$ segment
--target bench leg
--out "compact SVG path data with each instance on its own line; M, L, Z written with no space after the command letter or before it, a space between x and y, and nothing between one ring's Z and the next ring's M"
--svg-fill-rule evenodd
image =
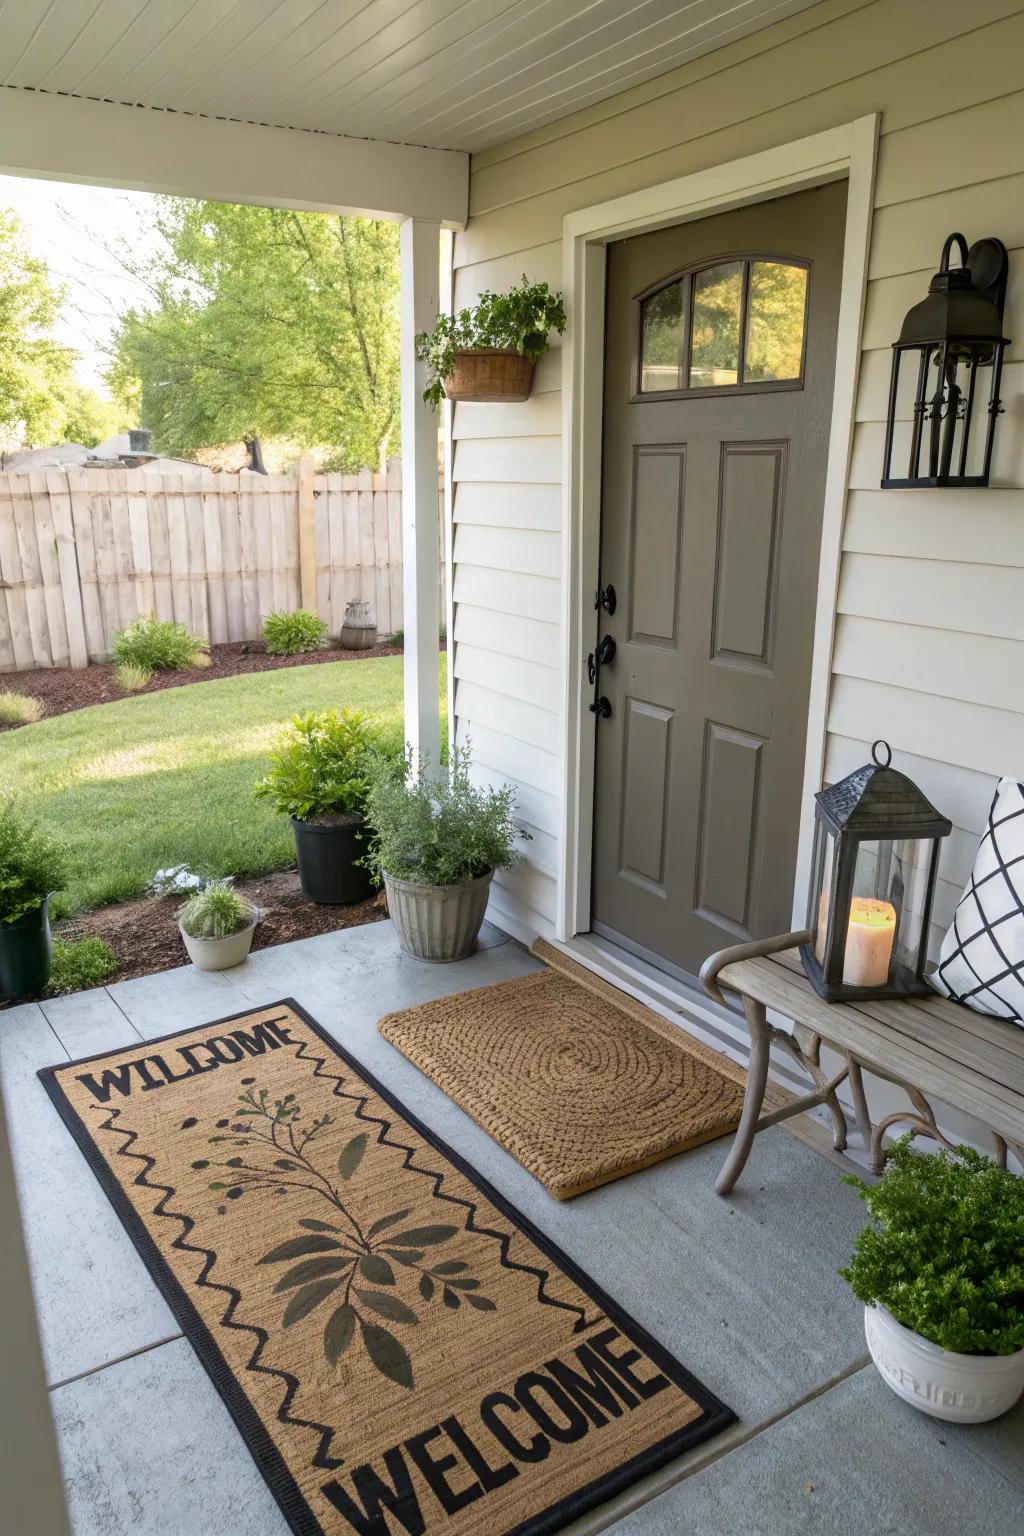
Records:
M751 1041L751 1048L747 1072L747 1082L741 1119L730 1151L714 1187L717 1193L724 1196L730 1193L746 1163L756 1134L764 1100L768 1077L771 1038L764 1005L744 995L742 999Z

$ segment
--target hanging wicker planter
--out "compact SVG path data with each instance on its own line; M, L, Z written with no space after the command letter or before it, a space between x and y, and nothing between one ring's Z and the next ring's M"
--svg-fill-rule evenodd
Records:
M532 362L512 348L478 348L457 353L454 371L445 381L445 395L452 401L477 402L523 402L530 397L534 367Z

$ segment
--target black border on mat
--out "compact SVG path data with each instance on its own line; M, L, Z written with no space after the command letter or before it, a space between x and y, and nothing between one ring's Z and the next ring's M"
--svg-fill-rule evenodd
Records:
M627 1487L736 1422L737 1415L698 1380L474 1168L421 1121L322 1027L294 998L288 997L139 1042L144 1049L205 1028L215 1028L279 1006L291 1008L328 1048L426 1142L464 1176L515 1227L519 1229L557 1266L704 1411L701 1417L520 1524L509 1529L503 1536L549 1536ZM132 1240L164 1298L230 1412L258 1468L296 1536L329 1536L303 1494L215 1339L114 1176L88 1128L63 1091L56 1075L70 1068L125 1054L126 1045L38 1070L38 1077Z

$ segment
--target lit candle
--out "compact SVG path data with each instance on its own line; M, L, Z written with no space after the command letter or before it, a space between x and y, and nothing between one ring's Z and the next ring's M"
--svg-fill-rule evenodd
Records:
M867 898L852 898L844 958L843 985L874 987L886 985L895 936L896 914L893 904L882 900ZM815 946L815 953L820 963L824 963L826 934L828 918L828 894L823 892L820 904Z

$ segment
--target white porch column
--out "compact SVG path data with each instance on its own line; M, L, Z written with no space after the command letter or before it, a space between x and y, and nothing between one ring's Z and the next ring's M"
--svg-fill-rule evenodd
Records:
M405 735L416 759L424 752L437 767L440 749L439 700L439 624L438 579L440 556L438 524L438 414L421 399L426 382L426 366L415 361L414 339L417 333L432 330L438 316L440 222L409 218L400 226L401 290L401 399L404 637L404 701Z

